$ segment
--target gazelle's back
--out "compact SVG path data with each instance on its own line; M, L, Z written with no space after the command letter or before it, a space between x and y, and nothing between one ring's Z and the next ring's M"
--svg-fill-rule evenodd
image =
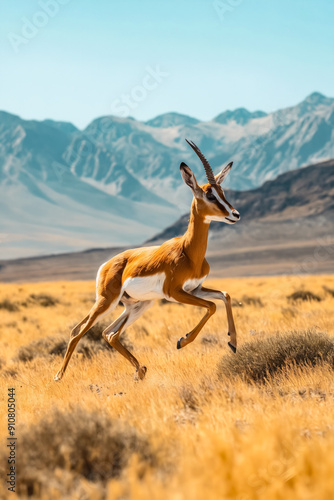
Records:
M183 250L182 238L178 237L164 242L161 246L143 247L127 250L117 255L108 261L101 265L97 273L96 286L97 295L104 295L116 290L120 286L129 278L147 277L159 273L169 274L172 267L185 264L186 257Z

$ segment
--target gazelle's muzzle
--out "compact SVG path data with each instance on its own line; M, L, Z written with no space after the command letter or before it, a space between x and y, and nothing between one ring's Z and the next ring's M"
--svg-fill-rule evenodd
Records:
M240 218L240 215L238 211L233 209L230 216L225 217L225 219L229 224L233 224L237 222Z

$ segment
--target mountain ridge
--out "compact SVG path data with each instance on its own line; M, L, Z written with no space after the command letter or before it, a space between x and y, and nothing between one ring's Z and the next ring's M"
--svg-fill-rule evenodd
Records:
M258 188L252 190L239 192L231 190L226 190L226 197L239 212L242 220L234 226L232 230L237 230L238 225L255 219L259 221L292 220L297 217L304 218L311 216L320 216L329 211L334 215L334 159L305 167L281 174L276 179L268 181ZM187 229L189 217L188 212L170 226L147 241L147 243L154 243L182 235ZM230 229L225 223L211 223L210 231L218 234Z
M302 274L306 272L325 273L332 272L334 261L333 247L334 221L334 159L329 161L288 172L254 190L238 192L229 191L226 198L241 212L241 221L232 226L221 223L211 223L208 246L207 257L212 270L209 276L236 276L272 274ZM98 248L94 247L83 251L36 257L0 261L0 280L4 282L19 282L24 274L24 280L35 281L62 279L94 279L100 264L126 249L124 247ZM183 234L187 227L190 208L190 203L187 213L174 224L143 245L155 245L175 236Z
M98 117L81 131L69 122L26 120L6 112L0 112L0 193L6 216L0 222L0 232L3 236L0 256L47 253L55 245L55 251L77 250L89 244L87 235L92 234L97 245L138 243L138 236L142 230L142 240L153 236L184 213L191 197L179 174L179 163L184 161L191 167L200 183L205 181L204 170L199 160L185 142L185 137L193 140L202 150L216 172L233 159L234 165L227 182L227 188L241 191L255 188L284 172L334 157L334 99L315 92L295 106L271 113L251 112L242 108L225 112L224 124L214 120L203 122L179 113L166 113L145 122L112 116Z

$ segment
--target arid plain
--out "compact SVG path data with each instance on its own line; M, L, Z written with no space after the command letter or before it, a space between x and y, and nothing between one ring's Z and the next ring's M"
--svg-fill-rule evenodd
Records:
M207 281L208 285L228 291L232 296L239 343L237 355L229 352L225 311L223 302L195 342L180 351L176 349L177 339L189 331L202 315L202 311L186 306L159 302L124 333L125 343L148 369L144 381L135 381L132 367L125 359L108 347L100 335L104 325L121 311L121 306L82 339L62 381L57 383L52 380L61 363L71 327L86 314L94 300L94 281L80 281L0 285L1 387L2 408L7 404L7 387L16 387L18 454L17 494L22 498L138 499L236 499L240 500L275 499L328 499L333 494L334 440L334 275L303 277L294 276L235 278ZM2 441L0 467L3 475L7 469L5 446ZM7 436L7 421L3 418L0 423L1 436ZM8 498L8 491L3 484L2 498Z

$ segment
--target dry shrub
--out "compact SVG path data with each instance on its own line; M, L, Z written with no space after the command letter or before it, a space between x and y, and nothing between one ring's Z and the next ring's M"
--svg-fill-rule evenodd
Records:
M53 409L47 416L20 433L20 471L17 477L17 490L20 495L39 496L40 493L47 494L49 488L67 494L76 488L76 483L82 479L98 483L103 488L108 479L118 477L126 466L131 455L136 453L141 461L153 465L154 457L147 440L139 435L137 431L128 424L122 423L118 420L112 420L104 411L90 412L78 407L69 413L64 413L58 409ZM69 477L70 481L63 482L63 478ZM61 473L56 476L55 472L60 469ZM66 487L71 491L63 491Z
M27 345L20 347L18 350L15 360L25 362L30 361L38 357L46 357L54 355L59 355L64 356L68 345L69 337L62 336L51 336L36 340ZM75 352L81 354L86 358L90 358L101 351L115 351L103 338L101 334L103 330L109 323L102 323L94 326L89 330L79 342ZM133 347L126 335L125 331L121 337L122 344L130 351Z
M34 341L27 345L19 348L15 360L18 361L28 362L38 357L46 357L54 355L59 355L64 356L68 343L68 339L63 338L59 337L47 337ZM100 337L100 343L94 342L84 338L80 340L75 352L81 354L86 358L91 358L92 356L100 351L108 349L109 350L113 349Z
M221 344L221 341L218 335L208 334L201 337L201 343L208 346L216 346L219 344Z
M292 302L301 301L315 301L320 302L322 299L317 295L310 291L304 290L298 290L287 297L288 300Z
M241 298L241 303L247 305L259 307L263 307L263 303L260 297L243 295L242 300Z
M13 302L12 302L8 299L3 299L0 303L0 309L2 309L6 310L10 312L15 312L19 310L19 308L17 304Z
M180 388L179 393L180 400L182 401L184 409L186 409L194 411L198 411L200 406L199 401L194 389L188 386L184 386Z
M294 318L297 316L298 310L296 307L283 307L281 310L283 316L287 318L288 319Z
M280 334L264 339L259 339L242 345L235 355L225 355L219 364L218 369L218 373L220 377L234 377L239 376L247 381L264 382L269 378L277 373L281 374L283 369L289 366L313 366L319 363L325 362L334 368L334 339L326 334L309 331L302 332L292 332L284 335Z
M238 307L243 307L242 301L241 303L238 299L232 298L231 304L233 308Z
M56 305L60 302L59 301L58 299L48 294L40 293L42 294L30 294L30 295L27 302L37 304L43 307L51 307Z
M6 377L15 378L18 374L18 372L13 368L9 368L7 369L3 369L1 375L2 377Z

